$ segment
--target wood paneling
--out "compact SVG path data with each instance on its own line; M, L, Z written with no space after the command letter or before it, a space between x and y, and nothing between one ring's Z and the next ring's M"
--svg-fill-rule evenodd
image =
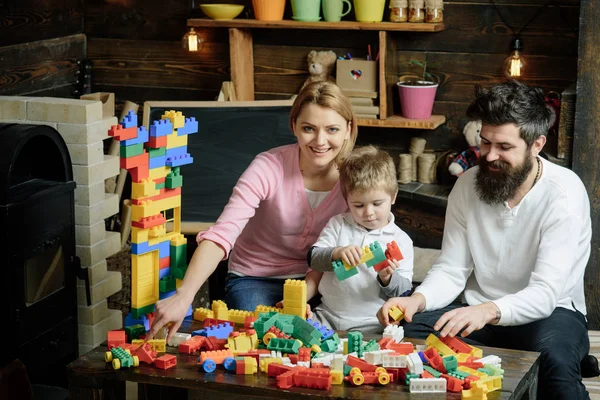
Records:
M82 33L83 29L83 0L35 0L11 1L7 0L0 2L0 47L36 41Z
M600 263L600 144L598 137L600 122L600 114L597 110L600 106L600 59L598 55L597 45L600 39L600 31L595 23L600 17L600 9L597 4L592 4L594 0L582 0L581 5L582 22L581 26L579 52L579 74L577 84L577 99L576 106L573 169L582 179L588 191L591 205L592 232L591 253L585 276L585 290L588 312L588 323L590 329L600 329Z
M86 43L84 34L79 34L60 38L34 42L12 46L0 47L0 91L0 95L23 95L28 94L43 95L51 95L56 93L71 94L66 97L72 97L77 77L78 66L77 61L84 59L86 52Z
M150 41L107 39L97 39L89 39L88 48L88 56L93 62L94 85L103 85L153 88L191 90L218 92L222 81L229 80L228 45L221 43L205 43L204 47L201 52L189 53L182 49L179 42L161 41ZM176 91L165 91L176 95ZM161 98L139 100L161 100ZM181 98L172 96L169 100Z

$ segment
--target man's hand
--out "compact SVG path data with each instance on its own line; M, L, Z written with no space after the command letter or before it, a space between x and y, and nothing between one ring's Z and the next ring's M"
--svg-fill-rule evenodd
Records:
M389 285L387 284L389 284L392 277L394 271L399 268L399 261L393 260L388 260L388 266L382 270L378 271L378 275L384 287Z
M380 323L384 326L390 325L389 310L392 306L397 306L404 314L404 318L407 322L411 322L414 314L421 311L425 308L426 302L425 297L419 293L415 293L409 297L397 297L389 299L378 311L377 316ZM395 324L399 322L392 321Z
M313 315L310 304L307 303L306 306L306 318L312 318L313 316ZM277 302L275 306L278 308L283 308L283 305L284 301L282 300L278 302Z
M337 247L334 251L332 255L332 259L336 260L341 258L345 263L351 266L356 266L360 264L360 259L362 255L362 249L358 246L351 245L349 246L341 247Z
M497 316L501 312L493 302L489 302L475 306L461 307L448 312L441 316L434 326L435 331L440 331L440 336L444 337L446 336L455 337L462 329L461 337L466 337L476 330L482 329L487 324L498 320Z

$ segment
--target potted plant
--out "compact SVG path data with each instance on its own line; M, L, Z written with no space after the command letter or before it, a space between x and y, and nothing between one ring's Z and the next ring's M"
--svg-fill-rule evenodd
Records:
M438 85L434 80L434 76L426 71L427 67L427 62L413 59L408 64L421 68L422 72L419 77L411 76L402 76L397 83L401 105L401 109L403 117L411 119L426 119L431 117L433 105Z

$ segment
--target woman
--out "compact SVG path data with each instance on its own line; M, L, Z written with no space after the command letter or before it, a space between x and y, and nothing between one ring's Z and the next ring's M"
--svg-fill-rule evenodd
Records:
M242 175L233 190L231 198L214 226L197 236L198 246L190 262L184 279L176 294L156 304L156 317L148 337L152 337L164 324L173 323L169 331L169 339L177 331L197 291L215 270L220 261L229 258L225 301L230 309L254 310L257 304L273 305L283 297L283 281L288 278L303 278L308 268L306 254L331 216L347 211L347 207L338 184L338 162L352 151L357 135L356 119L350 102L336 85L330 82L317 82L306 86L294 101L290 115L290 125L298 143L272 149L258 155Z

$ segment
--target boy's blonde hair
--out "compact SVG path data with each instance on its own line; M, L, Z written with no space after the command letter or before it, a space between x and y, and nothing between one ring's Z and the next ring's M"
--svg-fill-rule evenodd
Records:
M340 187L345 200L350 192L357 191L362 192L368 190L381 188L394 198L398 189L395 164L391 156L386 152L374 146L371 145L367 146L358 147L343 160L340 167Z
M298 95L293 104L290 113L290 127L292 131L296 120L306 105L313 104L332 109L342 116L347 122L351 124L350 138L345 141L339 153L334 159L337 164L351 152L355 144L358 132L357 121L350 100L345 96L340 88L335 83L327 81L320 81L311 83L304 87Z

